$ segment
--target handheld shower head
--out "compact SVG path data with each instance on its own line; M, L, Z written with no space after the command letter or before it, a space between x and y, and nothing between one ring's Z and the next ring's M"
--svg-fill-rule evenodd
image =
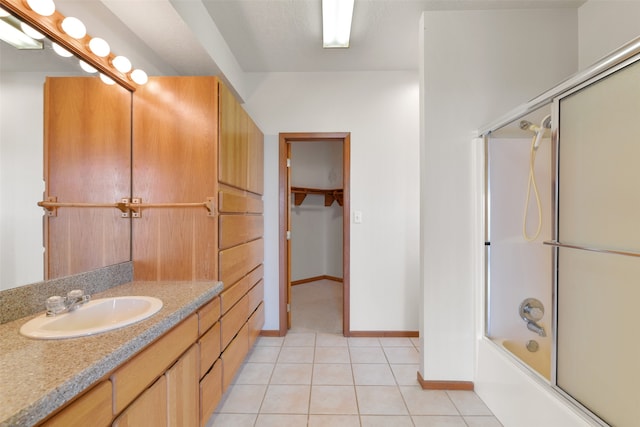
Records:
M543 137L546 130L551 128L551 116L547 114L542 120L539 127L534 126L536 125L531 125L532 128L535 127L536 136L535 141L533 145L534 150L537 150Z

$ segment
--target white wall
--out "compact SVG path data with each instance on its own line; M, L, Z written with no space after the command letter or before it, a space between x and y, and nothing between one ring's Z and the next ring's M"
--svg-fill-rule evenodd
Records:
M481 323L482 267L479 262L482 258L482 222L477 220L482 211L475 203L481 174L474 175L478 164L471 141L474 130L530 99L575 72L577 68L577 11L573 9L535 10L445 11L425 12L423 16L422 91L421 214L421 257L423 280L421 335L423 343L421 374L427 380L473 381L475 376L476 340L482 332ZM479 392L483 385L476 383Z
M42 226L43 210L34 203L42 199L44 189L43 176L43 89L46 74L40 73L19 72L21 73L1 73L0 78L0 267L0 290L43 280L43 241Z
M640 21L640 2L636 0L590 0L579 8L579 66L581 70L586 68L625 43L639 36L640 32L638 25Z
M348 73L275 73L251 76L258 82L256 91L247 98L245 107L266 136L265 171L265 228L277 226L278 198L269 196L272 188L277 188L277 144L271 143L279 132L351 132L351 209L363 211L363 224L351 224L351 293L350 297L351 330L381 330L402 331L418 329L419 308L418 249L419 151L418 74L409 72L352 72ZM267 266L265 277L266 320L264 329L278 329L278 275ZM265 229L265 253L278 253L277 233L272 238Z
M342 277L342 208L335 200L330 207L324 205L325 199L324 195L307 195L302 204L296 206L292 199L291 216L292 247L291 276L292 281L327 275L335 277ZM303 142L293 143L291 147L291 185L297 187L328 189L342 188L342 143L328 141L326 142Z

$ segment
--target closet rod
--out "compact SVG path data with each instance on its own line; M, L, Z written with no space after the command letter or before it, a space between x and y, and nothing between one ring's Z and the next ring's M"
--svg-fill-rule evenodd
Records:
M636 257L640 257L640 253L631 252L596 248L586 247L584 246L567 244L556 241L544 241L542 244L555 247L575 249L594 252L600 253L620 255L627 256Z

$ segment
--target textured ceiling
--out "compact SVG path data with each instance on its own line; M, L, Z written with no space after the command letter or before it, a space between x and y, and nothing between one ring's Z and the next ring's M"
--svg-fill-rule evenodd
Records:
M134 58L141 55L153 66L140 65L156 74L190 75L221 74L217 56L221 48L231 53L232 65L239 72L291 72L418 70L418 51L419 21L422 11L429 10L566 7L576 8L585 1L577 0L355 0L350 49L322 49L321 0L56 0L57 7L64 15L80 17L87 25L91 35L105 37L112 45L114 51ZM191 17L186 19L185 10Z

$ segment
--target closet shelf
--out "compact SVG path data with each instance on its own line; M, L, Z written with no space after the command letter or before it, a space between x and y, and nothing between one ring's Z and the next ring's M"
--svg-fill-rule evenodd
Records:
M291 191L294 195L294 203L297 207L302 203L308 194L316 194L325 196L325 206L331 206L336 200L341 207L343 204L343 189L321 189L301 187L291 187Z

